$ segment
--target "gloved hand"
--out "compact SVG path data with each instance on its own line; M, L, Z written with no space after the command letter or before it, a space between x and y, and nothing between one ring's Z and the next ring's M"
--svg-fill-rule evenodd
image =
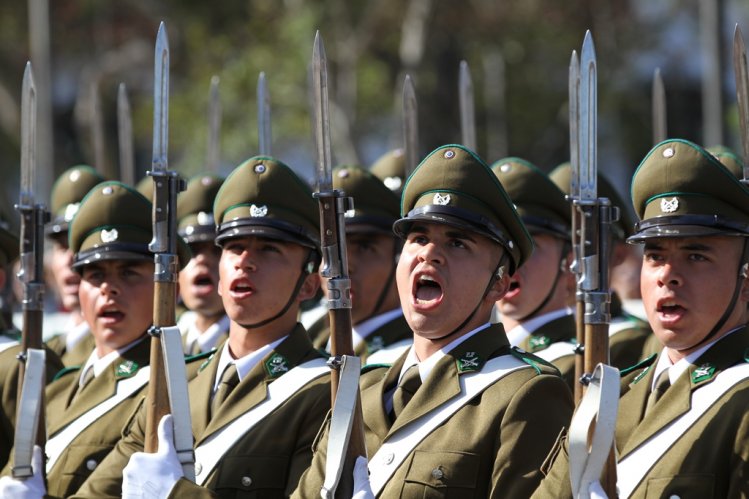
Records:
M42 475L42 451L40 447L35 445L33 449L32 460L31 464L32 466L33 475L26 479L17 479L10 476L5 476L0 479L0 497L4 498L25 499L42 499L46 493L46 489Z
M590 495L590 499L609 499L606 493L603 489L599 481L596 481L589 484L588 490Z
M368 468L368 461L366 457L358 456L355 462L353 471L354 487L352 499L374 499L375 497L370 486Z
M158 429L158 451L153 454L138 452L133 454L123 472L122 498L127 499L159 499L166 498L183 473L173 442L173 419L171 415L166 415L161 419Z

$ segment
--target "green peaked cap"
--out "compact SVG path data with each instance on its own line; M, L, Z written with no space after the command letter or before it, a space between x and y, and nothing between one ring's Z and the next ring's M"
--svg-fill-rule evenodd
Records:
M178 195L177 210L178 233L188 244L203 241L214 241L216 234L216 226L213 213L213 205L217 194L224 180L223 178L212 174L201 174L190 179L185 190Z
M333 187L344 192L354 200L354 209L346 213L346 233L367 232L384 232L392 235L392 225L399 217L399 199L391 190L386 187L380 179L365 169L358 166L344 165L333 170Z
M499 243L509 255L512 264L510 270L510 275L529 257L533 249L532 240L513 204L499 180L486 163L473 152L461 145L452 144L438 147L424 159L409 177L404 188L401 204L401 219L394 224L394 231L403 238L407 235L413 222L420 221L445 224L476 232Z
M106 180L95 169L87 165L77 165L68 169L59 176L52 187L50 207L51 221L45 227L46 236L62 235L69 230L69 224L77 212L83 199L93 187Z

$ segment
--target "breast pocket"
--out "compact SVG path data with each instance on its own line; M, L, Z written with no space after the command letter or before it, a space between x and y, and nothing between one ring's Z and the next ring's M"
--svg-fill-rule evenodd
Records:
M473 496L479 472L480 459L478 455L462 452L441 451L437 452L421 451L416 450L413 455L404 483L402 497L445 498L463 498Z
M54 496L65 497L76 491L101 462L111 451L113 447L109 445L71 445L65 450L60 462L50 473L49 488L49 494Z
M710 499L714 498L714 476L710 474L690 474L674 476L651 478L647 480L646 499L664 498L675 499L685 499L689 498Z
M289 461L288 457L282 456L260 456L234 455L222 458L216 473L216 479L212 488L223 498L284 498L285 494Z

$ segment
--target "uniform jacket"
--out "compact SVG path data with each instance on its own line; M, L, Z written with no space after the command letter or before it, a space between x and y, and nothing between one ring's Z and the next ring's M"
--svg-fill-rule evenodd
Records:
M684 432L661 457L633 491L630 498L745 498L749 496L749 379L744 379L725 394L698 419L695 424ZM653 357L622 377L619 410L616 431L616 443L620 461L625 458L659 431L689 410L692 396L697 389L710 389L710 384L718 374L730 367L747 361L749 350L749 331L746 327L717 342L680 376L645 417L644 412L658 359ZM535 496L539 497L571 497L568 473L568 457L563 447ZM701 368L715 368L710 375L697 372Z
M530 356L531 367L518 370L506 375L460 409L416 446L384 487L379 498L419 498L432 497L479 498L494 497L513 498L527 497L541 478L540 468L545 456L560 432L570 419L573 407L571 394L553 367L541 364L539 359ZM367 451L370 457L401 428L459 394L460 390L458 360L473 352L483 361L512 353L502 326L497 323L471 337L441 359L395 422L391 422L385 410L385 394L395 386L406 356L402 355L391 368L377 367L363 374L360 385ZM294 496L310 498L318 497L324 476L327 440L327 431L316 447L312 466L304 475Z
M70 367L75 366L81 366L85 364L89 356L95 347L95 341L93 335L89 333L75 345L73 349L67 351L65 334L56 335L49 339L45 344L58 355L59 355L65 365Z
M180 480L169 497L278 498L288 496L295 487L303 471L309 466L312 456L312 443L330 407L330 376L324 376L309 383L237 441L224 455L206 482L207 488L202 488L185 480ZM209 420L209 409L218 363L218 357L211 358L189 386L193 431L196 445L267 398L267 386L279 377L270 375L264 364L278 354L285 358L290 369L298 365L322 356L313 347L303 327L299 323L286 340L271 352L243 378L213 417ZM124 430L122 439L115 450L91 477L75 497L105 498L121 496L122 471L132 453L143 450L145 418L144 410L140 409L129 427Z
M521 349L532 353L537 354L555 343L562 342L566 343L575 342L576 338L576 327L574 315L564 315L544 324L532 332L530 336L521 342L518 346ZM564 380L567 384L570 390L574 390L575 376L575 358L574 353L559 357L551 362L560 372Z
M621 302L616 295L612 295L611 307L610 309L612 318L609 330L610 365L616 367L621 370L633 366L651 355L645 352L645 344L649 339L654 337L648 323L635 316L627 314L621 307Z

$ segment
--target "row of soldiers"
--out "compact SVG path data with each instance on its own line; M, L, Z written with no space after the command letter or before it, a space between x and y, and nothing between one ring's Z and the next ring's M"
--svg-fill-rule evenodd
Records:
M48 446L36 452L33 479L0 478L2 497L288 497L319 497L325 478L330 422L330 373L324 363L331 333L324 317L312 323L302 305L319 298L321 251L318 207L310 189L289 167L271 157L254 157L239 165L225 180L204 174L193 179L179 199L180 294L186 310L181 316L196 459L197 484L185 479L172 438L171 416L160 421L158 453L144 454L149 345L146 340L154 304L151 205L147 195L117 181L102 181L91 168L75 168L65 172L53 190L54 219L47 233L79 284L69 286L71 307L80 310L80 323L48 341L46 407ZM573 412L575 342L574 283L570 270L569 165L562 165L549 175L521 158L504 158L490 166L467 147L452 144L436 148L406 180L348 165L333 171L334 185L355 199L346 219L355 353L367 361L359 384L368 459L355 468L356 497L571 497L567 432ZM749 445L746 407L749 394L747 310L749 253L749 189L738 180L736 156L713 154L691 142L675 139L660 143L643 159L632 179L632 203L638 222L623 216L615 229L614 262L642 244L641 286L645 318L617 309L610 329L611 363L622 369L620 407L616 437L621 497L749 497ZM2 462L8 475L14 425L18 344L7 324L2 349ZM18 254L18 242L8 230L1 231L4 269ZM602 180L601 190L627 214L626 203Z

